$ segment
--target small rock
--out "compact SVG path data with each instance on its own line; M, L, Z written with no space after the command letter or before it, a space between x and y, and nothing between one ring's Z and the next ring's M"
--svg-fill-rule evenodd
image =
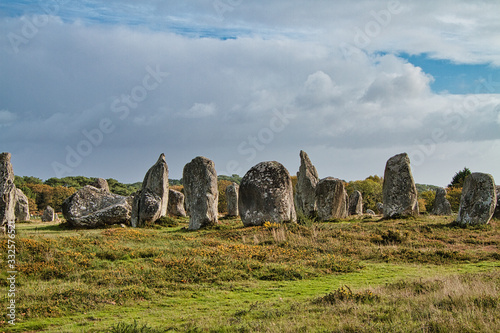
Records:
M51 206L47 206L43 213L41 218L42 222L54 222L59 221L59 218L55 211Z
M354 191L349 198L348 203L349 201L349 206L348 211L349 215L362 215L363 213L363 201L361 192L357 191Z
M237 216L239 215L238 204L239 186L238 184L233 182L232 184L226 187L226 197L228 216Z
M94 182L91 185L97 188L99 188L105 190L106 192L110 192L108 183L105 179L101 178L96 178Z
M178 191L171 189L169 189L168 209L167 210L168 214L179 217L184 217L186 216L186 212L184 206L185 198L184 194Z

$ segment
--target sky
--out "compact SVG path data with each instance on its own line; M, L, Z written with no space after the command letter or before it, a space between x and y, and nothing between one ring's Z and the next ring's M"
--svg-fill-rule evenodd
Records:
M383 176L386 161L393 155L405 152L410 156L414 179L418 183L446 186L456 172L467 166L471 171L490 173L500 183L500 26L498 1L325 1L197 0L189 1L149 0L73 1L69 0L17 1L3 0L0 5L0 151L11 152L15 175L48 178L82 175L89 177L114 178L125 183L140 182L161 153L165 153L171 179L181 179L184 165L199 155L214 160L218 174L243 176L253 165L263 161L279 160L294 176L299 169L299 150L306 151L321 177L333 176L347 181L364 179L371 175Z

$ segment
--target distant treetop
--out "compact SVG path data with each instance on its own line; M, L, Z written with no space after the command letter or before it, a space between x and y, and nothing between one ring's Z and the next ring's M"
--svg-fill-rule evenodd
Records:
M457 172L453 177L451 182L448 186L448 187L453 188L462 188L466 177L471 174L470 168L464 167L464 169Z

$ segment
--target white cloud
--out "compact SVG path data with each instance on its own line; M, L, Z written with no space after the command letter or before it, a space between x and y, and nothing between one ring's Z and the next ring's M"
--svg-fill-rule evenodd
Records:
M390 155L418 146L414 141L432 139L434 130L442 130L446 138L434 144L440 147L451 145L457 150L452 163L459 163L460 142L483 147L489 142L499 140L499 95L465 96L433 93L430 88L433 77L389 51L429 52L433 56L459 62L489 62L500 64L498 53L496 6L487 3L487 13L479 5L469 4L469 12L437 2L418 5L401 2L405 10L391 18L359 55L347 60L339 49L341 42L353 43L355 28L362 28L375 19L370 13L387 9L387 1L293 3L246 1L224 15L223 21L215 24L213 6L198 7L189 3L193 12L182 12L182 6L152 2L138 12L159 15L168 11L184 25L196 18L202 22L194 28L209 24L239 34L246 29L253 31L237 39L195 38L164 31L114 25L96 25L85 22L50 21L15 54L6 38L0 41L1 64L0 95L0 124L11 123L0 131L0 141L7 149L20 154L27 144L40 145L38 151L43 152L40 165L44 178L54 176L50 166L51 161L65 161L67 146L76 147L85 137L81 132L99 129L102 119L110 119L114 128L74 172L91 176L90 171L121 172L115 178L140 180L147 160L165 150L172 175L178 178L183 164L196 155L213 155L217 165L224 167L229 160L236 160L244 171L261 160L282 158L294 174L299 149L311 149L326 175L334 153L341 153L342 158L331 168L347 179L366 177L376 165L383 165ZM240 142L249 142L268 127L277 110L290 109L294 117L265 144L257 142L255 159L249 160L237 150ZM118 98L129 98L140 91L148 74L148 66L169 73L161 82L147 79L148 84L159 83L137 102L121 103L122 111L114 113L113 102ZM10 18L0 20L0 31L21 31L23 22ZM122 156L135 156L123 171L115 164ZM425 162L436 165L443 150L436 150ZM476 159L485 161L489 158L475 155ZM110 165L101 170L93 165Z
M214 116L216 112L216 107L214 103L205 104L203 103L195 103L190 109L184 112L179 114L179 116L187 118L203 118L211 116Z
M10 112L7 110L0 110L0 126L5 125L9 125L13 123L17 118L17 117L14 113Z

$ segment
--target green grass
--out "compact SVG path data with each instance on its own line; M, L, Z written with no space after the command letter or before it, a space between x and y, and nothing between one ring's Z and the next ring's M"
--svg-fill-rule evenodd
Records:
M238 219L221 219L222 224L214 228L192 232L186 230L188 219L168 220L162 225L141 229L115 227L93 230L72 230L60 225L40 222L18 224L16 240L18 267L16 304L19 321L12 327L3 313L0 331L123 332L365 332L379 331L424 332L469 331L495 332L500 330L500 320L497 315L500 305L500 228L497 220L484 227L458 228L450 218L424 216L413 220L378 220L372 217L325 223L307 221L303 224L244 228ZM0 273L0 286L7 290L6 269ZM7 239L1 241L2 252L6 253Z

